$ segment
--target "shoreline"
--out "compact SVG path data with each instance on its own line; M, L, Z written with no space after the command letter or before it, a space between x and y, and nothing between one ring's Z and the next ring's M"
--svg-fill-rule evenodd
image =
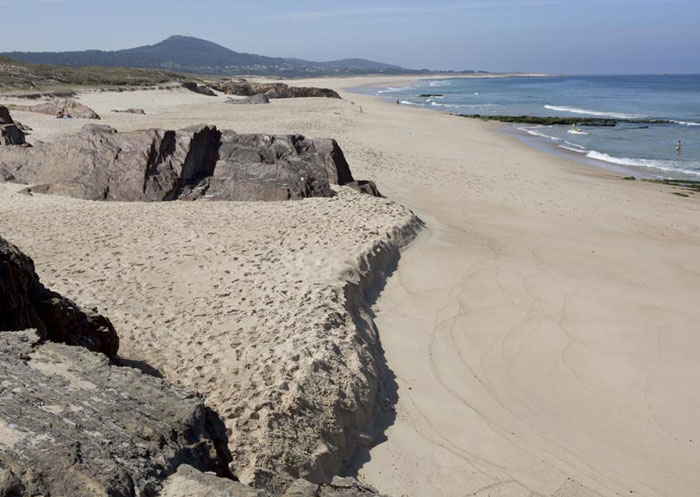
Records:
M548 139L528 136L528 133L519 128L533 126L533 124L513 122L503 122L496 120L486 120L471 116L456 114L415 106L423 110L451 115L484 123L496 123L502 133L514 137L517 141L525 146L539 150L577 164L602 170L623 176L633 176L637 179L648 180L688 180L692 181L697 177L689 173L669 171L665 174L656 174L644 171L642 167L617 163L586 156L582 158L579 154L554 146ZM410 79L375 82L368 84L349 86L343 86L342 90L354 95L360 94L374 97L384 103L393 104L379 95L371 95L355 91L364 88L382 88L391 83L395 85L407 85L411 83L417 84L421 81L427 81L435 78L416 78ZM548 75L518 75L522 77L557 77ZM674 123L675 121L668 119L660 119L660 123ZM579 122L585 121L587 119L561 118ZM462 79L461 75L453 78L437 78L438 79ZM592 121L604 121L604 119L591 118ZM657 121L650 119L642 122Z
M692 468L700 467L700 453L688 445L700 405L672 378L682 370L700 381L700 370L681 357L685 348L659 334L668 329L684 344L692 339L698 314L691 302L700 297L691 252L700 239L697 221L700 207L695 199L675 197L673 189L655 183L622 181L622 175L536 150L502 133L492 133L500 126L407 106L387 105L375 96L351 94L347 98L364 107L363 125L352 133L352 140L395 156L395 168L372 168L387 194L415 211L428 225L428 231L403 253L401 264L374 307L388 364L398 379L396 421L386 430L386 441L370 450L359 469L361 477L384 492L395 495L545 495L598 497L632 493L645 496L690 495L700 482ZM675 359L653 359L656 350L667 350ZM668 462L659 468L656 454Z

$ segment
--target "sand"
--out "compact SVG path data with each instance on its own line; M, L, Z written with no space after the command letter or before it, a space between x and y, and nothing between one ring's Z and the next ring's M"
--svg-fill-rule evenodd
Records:
M406 251L374 308L380 338L397 386L396 418L384 433L386 440L355 460L362 478L392 496L530 496L585 497L599 495L692 496L700 486L700 398L694 389L699 380L700 269L696 260L700 238L700 202L675 196L671 187L634 182L527 148L495 130L499 126L382 102L368 96L344 93L345 100L298 99L251 107L221 105L224 100L178 91L85 94L79 99L120 130L209 122L243 132L300 133L338 138L356 177L373 180L394 203L343 192L337 199L287 204L175 204L151 206L93 204L55 197L21 197L9 186L0 186L0 232L35 258L42 280L61 292L106 311L119 327L125 357L150 364L205 391L227 415L271 400L264 396L267 381L278 385L298 346L325 353L338 341L316 342L324 336L298 323L340 308L331 302L367 248L410 221L410 207L428 226ZM79 128L83 123L18 112L13 117L35 128L33 139L48 139ZM350 78L295 82L339 88L370 84L398 84L407 78ZM254 438L259 426L242 427L235 417L227 421L234 437ZM110 109L142 107L148 115L111 114ZM363 355L351 346L339 354L359 357ZM254 469L242 479L255 480Z

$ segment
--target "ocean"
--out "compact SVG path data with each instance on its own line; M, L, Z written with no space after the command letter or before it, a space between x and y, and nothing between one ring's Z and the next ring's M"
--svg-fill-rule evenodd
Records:
M507 127L506 132L513 133L530 143L590 163L618 170L637 172L640 177L687 179L700 180L700 75L644 75L640 76L589 76L489 78L466 78L420 81L406 87L374 88L358 88L353 91L377 95L389 101L455 114L554 116L576 118L659 119L669 121L663 124L619 123L614 127L580 126L582 133L572 134L569 126L540 126L519 124ZM675 149L679 139L682 144L680 153Z

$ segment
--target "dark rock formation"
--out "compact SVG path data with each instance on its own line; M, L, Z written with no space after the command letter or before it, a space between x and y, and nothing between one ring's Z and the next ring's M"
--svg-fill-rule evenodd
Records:
M93 200L150 201L211 199L216 200L285 200L334 195L330 185L352 184L358 190L377 195L376 187L356 186L342 150L333 139L311 140L299 135L276 136L268 135L243 135L227 130L220 132L215 127L202 125L178 131L169 131L156 129L119 133L107 126L88 125L77 135L61 137L51 144L38 144L29 150L9 149L0 151L0 166L17 181L38 185L31 188L33 192L58 194Z
M53 100L42 104L32 105L13 105L8 107L11 109L53 115L58 118L77 118L94 119L99 120L100 116L92 109L72 99L61 99L59 100Z
M117 113L126 113L144 115L147 113L142 109L138 108L128 108L130 109L118 110L112 110L112 112Z
M174 386L130 368L111 366L105 357L82 348L48 342L41 344L39 336L31 331L0 333L0 496L60 496L83 497L105 496L124 497L156 495L164 481L184 463L203 471L213 471L224 477L232 477L226 466L230 460L223 423L206 407L200 397L188 390Z
M183 188L193 186L213 173L217 158L220 134L216 128L203 126L176 131L154 129L124 133L118 133L112 128L105 126L86 126L78 135L64 136L49 144L39 144L23 154L13 150L0 154L0 164L4 163L18 181L40 185L31 190L38 192L59 194L91 200L153 201L172 200L178 198Z
M207 96L217 96L208 86L204 85L199 85L194 82L185 82L181 84L185 88L196 93L201 94Z
M14 122L7 107L0 106L0 146L7 145L21 145L25 144L25 135L21 126Z
M221 81L210 83L211 87L221 92L228 94L249 97L260 94L263 94L270 98L297 98L312 97L341 98L339 94L333 90L324 88L304 87L291 87L282 83L259 83L249 82L245 80L232 80L228 81Z
M382 197L382 196L374 182L365 180L361 180L359 181L354 181L346 183L346 186L350 187L361 193L364 193L373 196L378 197Z
M115 359L120 341L110 321L95 310L83 309L70 300L45 288L41 283L35 271L33 261L12 244L0 236L0 332L36 328L42 338L73 345L80 345L94 351L101 352L110 358Z
M230 99L225 102L229 104L240 105L253 105L266 104L271 103L267 95L257 94L252 96L241 99Z
M223 131L218 163L212 176L201 195L214 200L287 200L321 196L328 197L333 195L330 184L342 185L353 180L348 164L336 141L328 139L311 140L299 135L278 136L237 134L231 131Z

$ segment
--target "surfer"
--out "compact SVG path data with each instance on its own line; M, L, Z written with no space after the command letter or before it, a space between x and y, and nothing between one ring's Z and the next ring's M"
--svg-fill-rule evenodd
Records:
M682 144L680 140L679 140L676 145L676 149L678 153L680 153L682 148Z

